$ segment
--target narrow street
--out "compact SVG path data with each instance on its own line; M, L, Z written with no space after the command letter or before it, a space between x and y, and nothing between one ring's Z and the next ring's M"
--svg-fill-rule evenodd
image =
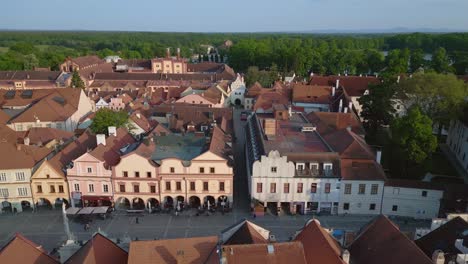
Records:
M241 112L245 110L233 108L233 124L236 141L233 147L235 161L234 170L235 175L234 180L234 210L241 212L248 212L250 209L250 203L248 187L247 178L246 165L244 152L245 142L245 130L244 128L246 121L241 121L240 118Z

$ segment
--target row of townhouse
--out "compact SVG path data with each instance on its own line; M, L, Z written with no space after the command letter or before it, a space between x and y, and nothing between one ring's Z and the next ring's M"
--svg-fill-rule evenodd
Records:
M143 209L149 206L154 207L160 205L168 207L178 205L182 202L197 208L204 204L229 206L232 204L233 182L232 155L228 144L230 137L222 128L215 126L203 132L176 133L159 124L145 139L138 141L124 128L109 127L108 136L101 134L95 135L87 131L56 153L47 148L33 146L2 144L2 154L8 158L2 159L0 174L0 207L2 212L17 212L42 206L51 207L59 206L63 203L73 206L115 206L127 208Z
M388 181L380 164L380 153L375 154L359 134L362 128L358 127L359 122L349 117L352 113L312 113L306 116L301 113L290 113L288 117L274 118L264 115L252 115L246 123L246 146L245 150L250 193L253 206L258 214L268 210L272 212L339 214L381 214L422 218L432 218L438 215L440 202L444 191L429 184L414 184L398 181Z

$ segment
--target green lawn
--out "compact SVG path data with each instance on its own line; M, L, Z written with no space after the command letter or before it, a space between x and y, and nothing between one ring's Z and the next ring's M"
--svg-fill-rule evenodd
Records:
M0 47L0 54L8 52L9 48L7 47Z

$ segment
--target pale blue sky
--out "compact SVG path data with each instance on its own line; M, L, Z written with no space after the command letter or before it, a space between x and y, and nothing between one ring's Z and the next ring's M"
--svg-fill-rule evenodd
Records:
M195 32L247 32L270 31L308 31L333 29L346 31L351 30L364 30L387 29L400 27L411 28L428 28L458 30L468 31L468 0L236 0L230 1L222 0L58 0L16 0L1 2L0 29L38 29L61 30L111 30L134 31L172 31Z

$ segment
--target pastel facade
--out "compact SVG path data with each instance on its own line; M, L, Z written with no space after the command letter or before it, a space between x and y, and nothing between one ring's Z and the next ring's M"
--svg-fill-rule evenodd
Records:
M161 180L161 197L165 203L172 200L185 202L196 208L201 205L209 201L211 205L225 203L232 205L233 197L233 171L232 167L228 165L227 160L209 151L206 152L191 160L190 165L187 166L183 160L172 158L162 160L158 170L158 175Z
M105 162L96 158L89 153L86 153L73 161L73 167L67 170L67 178L71 196L72 204L79 202L79 200L83 201L83 206L97 205L95 206L110 205L112 201L113 192L111 180L112 170L108 169L104 166ZM79 194L79 196L74 196L74 194ZM82 199L75 199L78 197Z
M133 152L121 157L120 163L113 168L113 176L114 199L117 205L125 205L131 209L143 209L150 204L152 208L160 204L161 199L159 181L157 175L157 170L156 165L144 157L134 152Z
M32 168L19 168L15 169L6 169L4 170L0 169L0 212L6 212L10 211L17 212L21 212L27 208L32 208L34 205L31 187L30 183L32 171Z
M59 171L47 160L45 160L34 173L31 178L31 185L33 200L35 205L42 206L52 206L61 205L62 203L69 204L69 187L64 176L63 172Z

